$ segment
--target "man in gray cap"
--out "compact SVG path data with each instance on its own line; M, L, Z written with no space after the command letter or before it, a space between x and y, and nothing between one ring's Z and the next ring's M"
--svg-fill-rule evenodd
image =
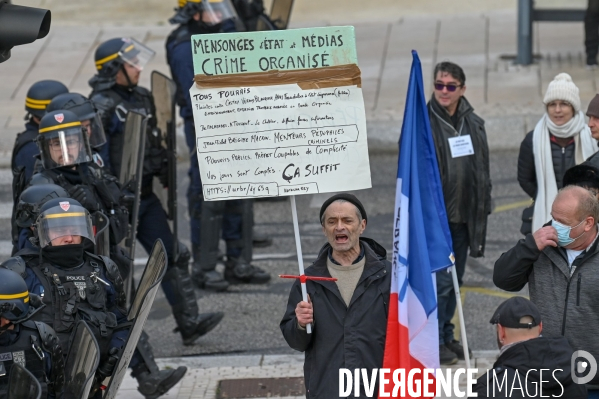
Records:
M479 398L523 398L542 397L587 398L586 386L575 383L572 378L571 359L574 352L565 337L546 338L541 336L542 326L541 316L537 307L530 300L516 296L505 301L497 308L489 323L496 325L497 343L500 350L499 356L493 367L481 376L473 388L473 392L477 393Z
M304 371L306 391L310 398L328 399L339 397L339 368L374 370L382 367L386 333L391 275L391 264L386 259L386 250L373 240L361 237L366 227L367 217L364 207L356 197L347 193L333 195L321 206L320 221L328 243L322 247L315 262L305 270L308 302L302 301L300 282L296 281L291 289L286 311L280 325L283 335L291 348L306 353ZM336 281L310 280L311 277L334 277ZM311 335L306 332L306 324L312 324L313 329ZM366 395L363 386L359 393Z

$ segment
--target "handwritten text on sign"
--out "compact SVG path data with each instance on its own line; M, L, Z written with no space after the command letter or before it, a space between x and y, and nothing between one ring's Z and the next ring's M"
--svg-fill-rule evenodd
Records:
M264 72L272 70L286 70L309 69L348 64L357 64L354 27L349 26L331 27L252 32L199 35L192 36L191 48L194 62L194 74L219 75L255 72Z
M366 126L362 90L356 86L348 86L309 90L303 90L296 84L270 86L205 89L198 89L195 85L190 89L196 130L196 144L205 199L211 200L271 196L279 196L364 189L371 187L367 147Z

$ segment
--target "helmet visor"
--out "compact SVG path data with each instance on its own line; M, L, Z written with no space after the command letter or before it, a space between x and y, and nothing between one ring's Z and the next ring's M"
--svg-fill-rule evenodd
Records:
M87 135L89 142L90 147L95 149L102 146L106 143L106 138L102 123L99 115L95 114L89 119L81 120L81 124L84 131Z
M88 239L95 243L90 214L83 207L72 204L68 201L64 201L58 206L48 209L39 215L37 222L39 242L42 249L52 243L57 244L55 240L69 236L77 236Z
M28 315L29 305L29 292L25 291L21 293L8 296L14 298L9 300L2 300L2 295L0 295L0 316L14 323L18 322L23 319Z
M201 3L201 16L200 14L201 21L210 26L216 25L228 19L237 18L237 14L230 0L202 0Z
M38 144L44 168L49 169L66 166L76 165L83 162L90 162L92 158L87 134L80 125L72 127L38 135Z
M154 56L155 52L146 46L136 40L131 38L123 39L125 41L124 44L119 52L119 55L122 59L125 62L141 71L145 66Z

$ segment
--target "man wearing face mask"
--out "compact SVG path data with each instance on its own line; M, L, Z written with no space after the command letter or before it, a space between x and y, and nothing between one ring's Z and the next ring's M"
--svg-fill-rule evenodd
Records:
M565 336L575 350L584 350L599 359L599 339L587 332L599 328L599 297L596 292L596 288L599 284L599 249L597 244L599 212L599 201L586 189L576 186L567 186L560 190L552 205L550 222L518 242L513 248L503 254L495 263L493 279L496 286L507 291L519 291L528 284L531 300L539 309L543 322L543 334L547 337ZM590 398L594 389L599 389L599 375L595 375L588 386Z

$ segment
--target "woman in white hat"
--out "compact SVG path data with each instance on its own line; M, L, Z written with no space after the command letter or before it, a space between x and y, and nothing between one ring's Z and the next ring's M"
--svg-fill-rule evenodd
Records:
M521 230L523 234L536 231L551 219L551 206L559 188L561 188L564 173L570 168L583 162L598 150L596 142L592 137L582 111L578 87L574 84L570 75L566 73L560 73L549 84L543 101L547 110L533 130L527 134L521 144L518 162L518 180L523 190L535 200L534 204L523 212L523 224ZM525 222L532 216L531 225Z

